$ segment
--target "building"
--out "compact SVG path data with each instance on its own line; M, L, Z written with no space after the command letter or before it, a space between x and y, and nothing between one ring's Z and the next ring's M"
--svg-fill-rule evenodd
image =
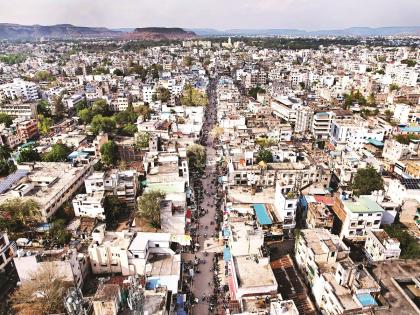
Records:
M17 79L13 79L13 82L0 85L0 88L3 92L6 97L12 100L18 99L22 99L28 101L33 101L39 99L38 92L38 88L36 84L32 82L27 82L21 79L15 78Z
M13 258L14 264L20 280L22 282L31 281L34 274L46 268L52 268L52 271L64 279L62 280L81 289L83 286L84 282L90 271L89 268L89 257L82 253L78 253L76 249L70 248L71 249L50 250L34 253L21 250L17 251L17 257Z
M118 284L102 284L98 289L95 294L92 300L94 312L95 315L116 315L119 313L122 300L121 292L120 288Z
M0 182L0 203L17 197L26 200L32 200L39 204L42 217L45 221L53 215L64 203L72 198L75 193L83 183L85 178L93 171L91 161L86 164L76 163L73 164L60 162L37 162L19 165L15 176L4 179Z
M298 201L298 196L296 192L290 189L282 187L280 181L277 181L275 191L275 201L274 205L275 205L276 212L283 223L283 229L286 233L290 230L294 229L296 225L296 212Z
M379 229L383 217L384 209L370 196L363 195L355 199L348 200L346 199L340 199L335 196L334 204L332 208L335 214L341 222L340 237L356 241L364 241L366 238L369 230L374 229Z
M80 194L76 195L72 202L73 207L75 216L84 216L93 218L97 218L101 220L105 220L105 211L104 206L105 196L104 191L98 191L88 194Z
M313 116L311 128L311 132L314 137L316 141L325 141L329 139L330 135L331 124L332 120L333 114L332 112L318 112L313 115Z
M17 132L22 141L26 141L30 139L36 138L39 134L38 125L37 121L33 119L29 119L31 120L21 120L17 122Z
M12 102L10 103L0 104L0 113L4 113L9 115L9 116L26 119L35 119L37 116L37 105L36 103L26 102Z
M128 170L124 171L118 170L113 170L109 172L94 172L93 174L86 178L85 183L86 193L91 194L95 192L103 191L107 194L117 196L121 200L127 204L130 209L134 209L136 204L136 199L138 187L138 174L136 170Z
M365 252L370 260L375 262L395 259L399 258L401 251L400 246L400 242L394 238L390 238L388 234L384 230L380 229L381 230L369 230L364 247Z

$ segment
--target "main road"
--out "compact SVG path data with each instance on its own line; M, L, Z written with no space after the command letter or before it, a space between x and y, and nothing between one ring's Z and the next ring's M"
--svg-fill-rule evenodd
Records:
M209 85L208 92L209 102L208 107L205 113L205 121L203 127L203 136L207 139L205 145L207 160L205 174L202 179L203 189L203 198L199 207L203 208L207 213L199 219L199 234L198 241L200 245L200 249L195 256L206 261L205 263L199 265L200 273L196 273L194 276L192 291L199 302L193 306L193 314L202 315L210 313L208 299L203 301L203 296L210 297L213 293L213 277L214 279L213 263L214 253L209 252L205 257L205 241L209 241L219 231L216 231L216 224L211 224L211 221L215 221L217 193L217 189L216 160L216 154L215 150L212 146L213 140L212 130L216 122L216 111L217 103L215 90L217 79L211 79Z

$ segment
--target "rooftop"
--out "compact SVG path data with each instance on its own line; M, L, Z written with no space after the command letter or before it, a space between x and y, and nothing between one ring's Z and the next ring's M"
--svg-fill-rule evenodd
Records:
M342 201L344 206L350 211L354 213L369 213L384 212L384 209L376 202L368 196L363 195L354 201L350 200L346 200Z
M239 286L243 288L261 287L268 286L277 285L276 279L269 263L264 259L257 259L253 256L237 256L233 258L237 277Z

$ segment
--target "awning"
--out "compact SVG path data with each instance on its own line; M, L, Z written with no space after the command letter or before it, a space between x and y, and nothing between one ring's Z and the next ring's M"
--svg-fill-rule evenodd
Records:
M232 256L231 255L230 248L227 246L225 246L223 250L223 255L225 263L226 262L230 261Z

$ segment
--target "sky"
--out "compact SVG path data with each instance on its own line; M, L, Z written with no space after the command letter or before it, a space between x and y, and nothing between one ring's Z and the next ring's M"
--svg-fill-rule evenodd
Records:
M194 28L215 28L221 30L236 28L247 29L282 28L295 28L307 30L331 29L358 26L380 27L385 26L420 26L420 0L13 0L0 0L0 23L15 23L27 25L38 24L47 25L68 23L83 26L102 26L111 28L156 26Z

